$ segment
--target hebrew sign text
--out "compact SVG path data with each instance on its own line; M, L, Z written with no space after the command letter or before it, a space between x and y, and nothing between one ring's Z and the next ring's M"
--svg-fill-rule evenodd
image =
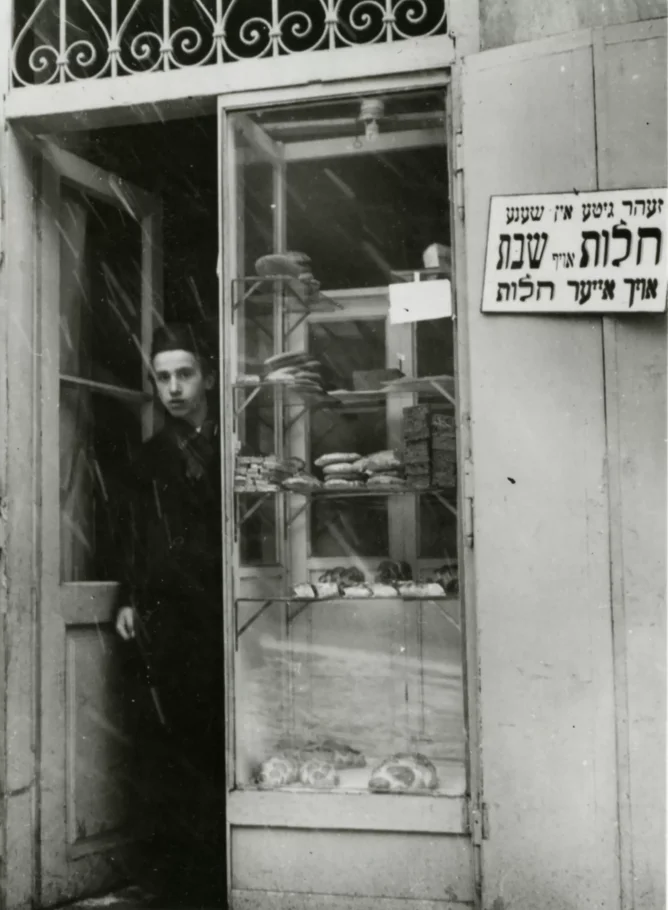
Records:
M666 311L668 279L668 214L666 189L643 189L520 196L493 197L491 201L483 291L482 310L487 313L564 313L568 314L658 312Z

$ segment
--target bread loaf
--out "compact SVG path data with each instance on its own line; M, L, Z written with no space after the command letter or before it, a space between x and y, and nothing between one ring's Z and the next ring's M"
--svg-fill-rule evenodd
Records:
M376 766L372 771L368 788L374 792L414 792L434 790L438 787L438 779L436 769L432 762L423 755L416 753L397 753Z

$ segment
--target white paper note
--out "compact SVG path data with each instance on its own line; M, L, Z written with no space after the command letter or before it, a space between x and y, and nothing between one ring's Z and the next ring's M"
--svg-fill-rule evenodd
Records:
M389 285L389 298L390 304L389 315L391 324L408 323L427 320L432 320L452 316L452 301L451 282L446 279L406 282Z

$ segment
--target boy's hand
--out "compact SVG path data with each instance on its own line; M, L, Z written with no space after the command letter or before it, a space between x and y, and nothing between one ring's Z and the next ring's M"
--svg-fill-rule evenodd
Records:
M135 622L134 610L131 606L121 607L118 613L116 621L116 630L122 639L126 641L132 640L135 636L134 622Z

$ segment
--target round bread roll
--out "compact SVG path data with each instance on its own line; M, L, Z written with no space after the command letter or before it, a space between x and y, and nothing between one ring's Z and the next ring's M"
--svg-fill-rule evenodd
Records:
M299 762L287 754L277 754L264 761L260 767L257 777L257 782L260 788L267 789L281 787L296 783L299 779Z
M393 584L397 582L411 579L412 575L412 571L410 565L405 562L389 560L384 560L379 564L375 578L376 582Z
M438 785L438 779L436 769L432 762L424 756L418 753L397 753L376 766L372 771L368 788L374 792L416 792L436 789Z
M351 585L364 583L365 578L364 573L357 567L348 567L343 569L337 580L341 583Z
M357 453L329 453L319 457L314 463L316 467L324 468L329 465L340 463L351 463L359 460L361 456Z
M301 766L299 772L299 780L303 785L320 789L328 789L339 785L339 777L333 764L316 758L312 758L304 762Z

